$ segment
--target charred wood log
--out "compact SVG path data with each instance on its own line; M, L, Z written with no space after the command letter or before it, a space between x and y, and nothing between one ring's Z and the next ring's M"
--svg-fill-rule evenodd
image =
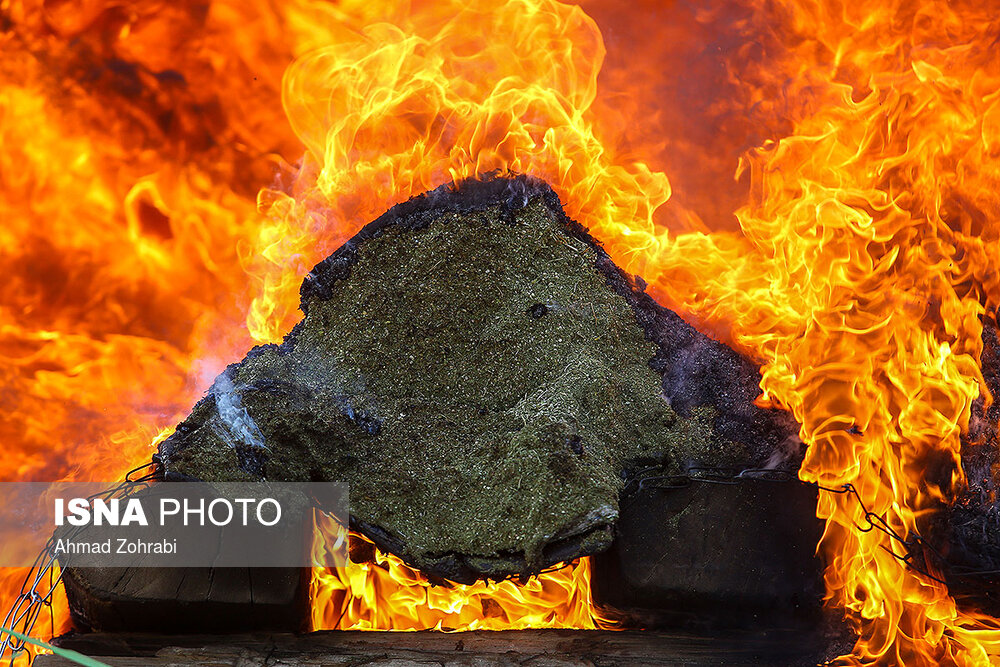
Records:
M593 595L596 603L612 607L618 616L632 625L642 627L684 627L698 631L726 628L771 627L775 625L814 627L820 623L823 592L822 563L814 554L824 526L815 515L817 489L795 481L744 480L712 483L662 484L647 475L648 484L634 483L623 494L613 547L593 558Z

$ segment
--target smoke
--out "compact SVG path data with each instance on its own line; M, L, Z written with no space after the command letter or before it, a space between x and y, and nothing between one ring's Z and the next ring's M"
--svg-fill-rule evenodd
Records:
M230 372L228 369L217 377L210 392L214 396L219 419L225 430L223 438L229 446L239 451L240 447L268 451L262 432L242 404L237 390L230 377Z

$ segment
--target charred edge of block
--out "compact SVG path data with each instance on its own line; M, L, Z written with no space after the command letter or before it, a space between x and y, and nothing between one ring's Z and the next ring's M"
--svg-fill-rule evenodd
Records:
M526 206L536 196L550 196L558 199L546 183L533 177L495 172L473 179L446 184L396 205L368 224L336 251L316 265L305 278L300 289L300 307L305 314L309 301L313 299L326 300L332 297L331 287L336 281L346 279L357 262L357 248L366 241L376 238L389 229L396 228L411 231L423 229L446 213L465 214L479 212L498 205L502 206L507 217Z
M541 558L541 567L529 565L523 553L504 553L493 556L468 555L452 552L422 555L418 560L411 557L404 541L379 526L361 520L351 514L350 528L368 537L381 552L394 554L406 564L433 580L438 579L461 584L470 584L487 579L500 580L513 577L525 579L536 575L542 570L593 553L585 546L596 541L611 542L614 528L610 525L602 525L589 530L548 544L544 547Z

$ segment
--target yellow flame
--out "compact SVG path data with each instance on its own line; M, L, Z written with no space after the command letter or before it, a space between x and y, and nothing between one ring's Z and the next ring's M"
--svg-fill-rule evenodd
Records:
M615 622L595 609L591 596L589 558L572 562L524 581L479 582L463 585L441 581L434 583L395 556L381 552L363 535L350 532L352 559L343 568L315 568L311 585L312 629L371 630L411 631L432 629L446 631L523 629L530 628L567 628L590 629L615 627ZM323 517L316 525L315 549L323 549L348 537L348 530ZM360 551L365 555L360 562L353 560Z

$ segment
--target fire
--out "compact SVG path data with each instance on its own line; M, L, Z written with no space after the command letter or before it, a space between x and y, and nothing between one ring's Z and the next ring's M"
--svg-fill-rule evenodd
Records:
M372 630L440 630L447 631L558 628L594 629L614 627L615 622L593 607L590 595L590 561L584 559L524 582L477 583L470 585L435 585L394 556L376 551L373 563L353 564L338 570L317 570L312 583L313 629Z
M56 2L0 0L0 248L0 326L4 406L2 479L113 479L149 456L154 435L178 421L222 368L256 343L278 340L297 318L297 285L308 268L390 205L450 180L497 169L531 173L552 182L570 213L601 239L619 263L646 278L655 297L763 363L762 402L791 410L809 447L801 476L829 487L851 482L869 507L901 535L919 531L927 516L961 489L960 442L974 399L986 393L979 368L981 317L1000 306L997 155L1000 150L1000 62L993 56L1000 25L987 1L714 0L697 9L589 0L584 9L547 0L306 2ZM880 531L861 532L862 509L850 495L822 494L817 512L828 524L822 543L829 603L846 612L861 636L847 663L986 664L1000 656L1000 623L957 606L944 585L913 572L888 552L896 546ZM388 555L341 571L314 573L314 626L363 628L594 627L586 561L522 585L435 588ZM56 633L67 626L64 606L53 622L36 630ZM19 573L7 572L5 600Z
M568 628L591 629L615 626L615 621L601 614L592 604L590 590L590 561L581 559L525 581L478 582L471 585L460 585L442 581L435 584L391 554L382 553L364 536L350 531L351 558L346 567L335 569L315 568L311 585L312 629L373 630L436 630L449 631L542 628ZM345 537L332 521L322 520L317 523L315 550Z

